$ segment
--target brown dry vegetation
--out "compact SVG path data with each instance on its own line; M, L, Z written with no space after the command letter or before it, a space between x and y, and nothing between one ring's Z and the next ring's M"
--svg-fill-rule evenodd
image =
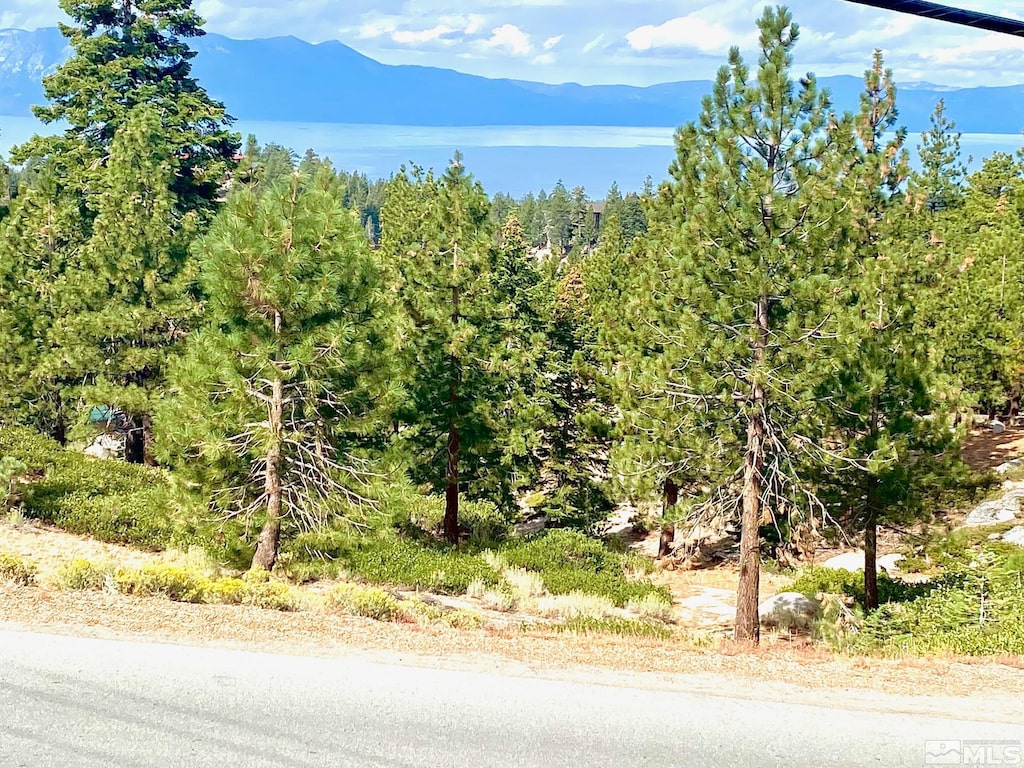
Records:
M39 568L39 586L0 585L0 628L264 650L272 652L332 656L356 654L419 665L499 668L511 673L564 677L586 676L605 682L683 688L730 695L786 696L788 700L831 701L865 707L936 713L949 711L949 696L969 697L971 714L1017 722L1023 716L1018 702L1024 691L1023 660L1017 657L970 659L947 657L876 658L842 656L787 636L768 636L760 648L732 644L720 630L732 619L725 615L736 585L736 570L728 565L700 571L659 571L653 579L672 590L677 627L670 640L557 633L535 618L480 610L469 598L450 598L451 607L475 607L487 622L482 629L456 629L436 624L383 622L320 612L283 613L248 606L182 604L159 598L126 596L112 591L61 592L49 586L58 567L77 557L134 568L170 558L98 541L34 523L0 523L0 551L25 558ZM979 430L967 446L968 459L978 468L991 467L1024 453L1024 428L996 436ZM789 578L765 572L761 596L773 595ZM886 691L884 698L866 692Z
M179 604L156 598L139 598L104 592L56 592L37 588L0 586L0 628L110 638L125 638L319 656L361 656L373 660L417 665L500 670L509 674L590 680L612 684L699 691L720 695L762 697L898 711L946 713L952 711L950 697L969 697L957 705L960 716L1020 722L1023 713L1018 703L1024 691L1020 660L900 659L847 658L782 639L771 640L757 650L724 642L700 648L679 637L666 641L608 636L570 636L538 628L464 630L308 613L285 614L251 607Z

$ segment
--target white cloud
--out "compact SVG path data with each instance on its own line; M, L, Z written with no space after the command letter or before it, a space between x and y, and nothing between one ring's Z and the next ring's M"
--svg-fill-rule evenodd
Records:
M556 57L554 53L548 52L538 55L533 58L530 63L536 65L549 66L555 63Z
M440 24L432 28L423 30L398 30L391 33L391 39L400 44L407 45L417 45L425 43L438 41L455 32L453 28L446 25Z
M484 48L501 49L513 55L522 56L528 56L533 50L529 35L513 24L505 24L493 29L491 38L482 42Z
M596 37L585 44L582 50L584 54L588 53L601 44L606 39L603 32Z
M393 33L396 29L396 23L391 19L376 19L365 23L360 26L357 33L361 39L370 39Z
M557 46L560 41L564 38L564 35L558 35L547 38L544 42L543 45L544 50L550 50Z
M641 52L659 48L677 48L694 49L704 53L718 53L726 51L730 45L739 42L736 34L721 24L708 21L696 14L674 18L659 25L647 25L636 28L627 34L626 38L631 48Z
M966 61L987 54L1008 54L1024 50L1024 40L994 33L978 37L965 44L955 47L926 50L922 52L922 57L940 64L949 64Z

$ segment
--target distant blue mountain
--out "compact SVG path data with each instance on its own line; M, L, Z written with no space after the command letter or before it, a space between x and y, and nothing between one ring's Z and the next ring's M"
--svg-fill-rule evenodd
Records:
M505 79L490 79L438 68L384 65L336 41L313 45L292 37L239 41L211 33L193 43L199 52L194 65L195 74L213 96L224 101L232 115L247 120L440 126L516 125L673 126L694 119L711 84L706 81L682 81L646 87L555 85ZM913 131L924 130L936 102L942 97L961 131L975 133L1018 133L1024 130L1024 86L958 88L915 82L900 91L901 122ZM58 30L51 28L32 31L0 30L0 114L28 115L31 105L43 102L41 79L66 58L69 51ZM841 76L820 79L841 109L856 110L861 86L859 77Z

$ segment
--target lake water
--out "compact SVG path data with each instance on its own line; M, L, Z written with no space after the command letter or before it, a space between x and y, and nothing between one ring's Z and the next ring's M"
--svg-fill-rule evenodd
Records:
M338 168L366 173L372 178L389 176L403 164L414 163L425 167L444 168L456 149L463 153L465 164L490 193L501 191L517 196L552 188L560 178L569 187L583 185L593 198L601 197L614 180L623 191L641 189L648 174L657 182L664 178L674 155L672 127L656 128L567 126L542 127L522 126L466 127L452 128L313 123L239 121L235 127L244 136L253 132L262 143L274 142L294 149L301 155L308 147L331 159ZM1021 135L965 134L962 138L962 152L973 157L972 168L995 151L1014 152L1024 146ZM34 118L0 116L0 154L44 128ZM920 139L912 133L909 144L913 151Z

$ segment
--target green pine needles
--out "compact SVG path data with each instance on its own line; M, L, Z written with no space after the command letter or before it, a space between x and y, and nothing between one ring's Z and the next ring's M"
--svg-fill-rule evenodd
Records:
M252 567L270 570L276 561L283 526L314 528L369 502L366 491L375 470L364 452L385 415L390 373L391 316L381 275L355 214L344 209L329 172L314 176L294 175L262 190L244 186L234 191L210 230L195 247L206 306L205 325L190 338L185 354L171 371L171 394L160 421L162 449L209 492L214 508L225 515L256 515L263 522Z

